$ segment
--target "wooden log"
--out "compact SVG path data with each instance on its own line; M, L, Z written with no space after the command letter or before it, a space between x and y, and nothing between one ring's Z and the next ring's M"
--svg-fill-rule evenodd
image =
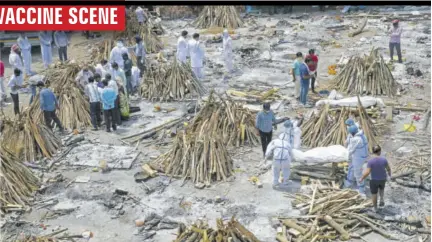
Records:
M281 222L286 226L290 228L292 228L298 231L302 234L306 234L307 230L307 229L302 227L295 222L294 220L286 219Z
M156 177L157 175L157 171L152 169L149 165L150 164L146 164L142 165L142 170L152 177Z
M368 226L374 231L377 233L378 233L388 239L397 240L397 239L383 230L379 228L362 217L358 215L354 214L349 214L349 216L357 219L364 224Z
M338 232L341 234L340 240L341 239L343 241L349 240L350 238L350 236L348 232L340 225L335 221L328 215L327 215L323 217L324 222L325 221Z
M277 241L282 242L289 242L289 241L286 237L285 235L281 234L277 234L276 239Z
M361 33L365 27L367 22L368 18L366 17L362 25L359 29L356 30L351 33L349 33L349 37L353 37Z
M411 171L405 172L400 174L394 175L391 177L391 180L394 180L398 178L410 175L415 173L417 171L413 170Z

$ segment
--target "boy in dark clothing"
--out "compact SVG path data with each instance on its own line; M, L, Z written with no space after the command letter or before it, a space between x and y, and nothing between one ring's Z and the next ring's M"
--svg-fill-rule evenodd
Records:
M262 148L264 156L265 157L266 150L269 143L271 142L272 138L272 130L273 126L276 130L275 120L276 122L274 113L270 110L270 104L268 103L264 103L263 106L263 111L261 111L257 114L256 121L255 125L259 132L261 139Z
M380 207L384 206L384 191L386 180L389 178L391 178L391 169L386 158L381 157L381 147L376 145L373 149L373 158L369 160L367 164L367 168L364 173L360 180L361 182L371 173L370 187L374 209L377 212L377 194L379 191L380 201L379 205ZM388 173L388 177L387 179L387 175L386 170Z

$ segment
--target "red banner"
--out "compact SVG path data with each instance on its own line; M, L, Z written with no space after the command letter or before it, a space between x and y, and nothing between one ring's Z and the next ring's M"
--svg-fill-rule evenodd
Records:
M74 30L121 31L125 30L125 6L0 6L0 30L9 31L42 31L46 30L53 31L57 30L72 31Z

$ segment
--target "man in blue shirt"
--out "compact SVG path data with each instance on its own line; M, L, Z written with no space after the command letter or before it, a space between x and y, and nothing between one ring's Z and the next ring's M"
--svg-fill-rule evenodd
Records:
M312 60L310 58L306 58L304 63L301 65L300 66L301 89L300 96L300 102L304 105L308 104L307 103L307 96L309 89L309 84L311 77L308 66L308 64L310 64Z
M256 121L256 127L258 130L260 135L263 153L265 158L265 156L267 147L270 142L271 142L272 138L272 132L273 126L276 130L275 120L276 122L274 113L270 110L270 104L268 103L264 103L263 106L263 111L261 111L257 114Z
M52 125L51 124L53 120L61 132L64 130L62 125L60 121L56 115L56 109L59 109L59 105L57 100L53 92L49 89L44 87L44 83L41 81L37 83L37 87L41 88L40 93L40 108L41 108L43 112L46 125L51 129L52 129Z
M115 114L115 102L117 98L117 96L113 88L112 88L108 86L108 82L107 80L103 80L104 87L101 94L101 98L103 106L105 123L106 125L106 130L107 132L111 132L111 124L113 129L115 132L117 129Z

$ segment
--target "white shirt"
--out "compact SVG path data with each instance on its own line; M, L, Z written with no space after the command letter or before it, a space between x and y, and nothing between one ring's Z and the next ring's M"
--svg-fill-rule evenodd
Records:
M109 67L107 63L105 66L101 66L103 65L99 63L99 64L96 65L95 69L95 73L98 73L101 77L103 80L105 77L106 73L108 73L109 69Z
M18 90L19 90L23 83L23 79L21 75L17 77L18 76L12 75L10 80L9 81L7 86L9 87L11 95L12 94L18 94Z
M89 70L85 73L82 69L77 75L76 79L75 79L81 86L85 87L88 83L88 81L89 77L93 77L93 73Z
M98 93L98 89L97 84L93 83L88 83L85 87L85 93L89 98L89 102L92 103L96 102L100 102L100 94Z
M183 62L186 61L186 57L188 56L188 44L183 36L180 36L177 42L177 59Z
M191 40L190 40L188 44L189 54L191 58L191 67L203 67L204 54L204 50L200 42L193 39Z
M140 71L138 67L134 66L132 68L132 86L135 87L140 85Z
M14 68L21 69L19 70L23 71L23 64L22 60L20 56L14 52L11 52L9 56L9 64Z

